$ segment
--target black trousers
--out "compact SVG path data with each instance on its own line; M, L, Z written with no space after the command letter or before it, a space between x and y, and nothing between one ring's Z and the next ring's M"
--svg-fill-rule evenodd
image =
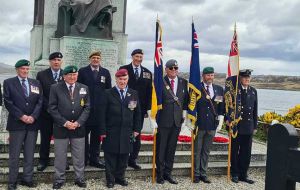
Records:
M49 160L50 145L52 134L53 136L53 124L54 122L50 115L49 116L45 115L41 115L39 118L40 128L40 134L41 136L40 141L40 145L39 156L40 154L39 162L42 164L48 164Z
M130 154L122 154L114 153L104 152L105 165L105 169L106 177L107 182L114 182L115 179L124 179L125 177L125 169L126 171L129 155Z
M232 176L236 176L242 178L243 178L247 177L247 173L250 163L251 158L252 140L252 135L244 135L238 134L237 138L232 138L231 155L231 172Z
M177 142L179 134L181 129L177 127L174 125L173 127L169 128L160 127L158 128L157 139L157 143L156 147L157 147L156 157L157 177L161 177L164 175L171 175L172 170L173 168L174 158L176 150Z
M138 157L139 152L141 147L141 141L140 136L142 134L137 135L139 136L136 136L135 140L136 140L133 144L133 151L130 153L128 162L131 163L136 162L136 160ZM143 127L144 120L144 116L142 113L141 124Z
M99 130L99 127L94 125L89 125L85 127L86 132L85 135L85 163L89 162L93 162L97 163L99 162L100 150Z

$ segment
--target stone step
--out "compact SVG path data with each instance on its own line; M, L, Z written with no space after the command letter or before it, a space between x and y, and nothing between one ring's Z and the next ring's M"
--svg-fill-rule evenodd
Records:
M190 163L191 161L191 152L189 151L177 151L175 155L174 163ZM228 157L228 155L227 151L211 151L209 160L213 162L227 161ZM152 163L152 151L141 151L139 155L138 161L141 165L142 164ZM266 160L266 156L264 153L254 150L252 152L251 160L254 161L264 161ZM8 167L8 157L9 157L8 153L3 153L5 154L0 154L0 167ZM34 159L34 163L36 167L38 164L39 154L35 152ZM49 165L52 166L54 165L54 153L50 153L50 161ZM68 153L68 163L72 163L71 153ZM23 165L23 154L21 154L20 157L20 165ZM100 157L103 158L103 154L101 151Z
M130 168L127 169L126 173L126 177L134 179L138 177L140 178L144 178L148 177L152 175L152 164L141 164L142 170L137 171ZM208 175L226 175L227 169L227 162L209 162L208 169ZM39 182L52 183L53 181L54 168L52 165L42 172L34 172L34 180ZM85 179L105 179L105 170L87 166L85 170ZM172 174L175 176L189 176L190 174L191 165L188 163L175 163ZM249 169L261 170L261 172L264 172L266 164L265 161L256 161L251 163ZM0 170L0 183L7 183L8 179L8 168L3 166ZM69 171L66 171L66 178L69 182L74 180L74 171L72 165ZM22 168L20 168L20 177L22 174Z
M213 143L211 151L227 151L228 147L228 143ZM191 149L191 145L190 143L186 143L178 142L178 144L176 148L177 151L188 151ZM153 143L148 141L142 141L141 147L141 151L152 151L153 147ZM3 153L8 153L9 148L8 144L0 144L0 154ZM39 152L40 144L36 144L35 151L37 153ZM50 152L53 152L54 149L54 145L52 143L50 146Z

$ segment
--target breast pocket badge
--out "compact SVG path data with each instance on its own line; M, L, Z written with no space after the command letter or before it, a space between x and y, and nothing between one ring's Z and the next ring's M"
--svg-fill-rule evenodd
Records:
M31 92L37 94L39 94L39 87L35 86L31 86Z
M86 95L87 93L86 89L84 88L80 88L79 94L82 95Z
M129 109L133 111L136 107L137 105L137 101L131 100L130 102L129 100L128 107Z
M106 79L106 77L105 76L101 76L100 81L101 83L105 83Z
M217 95L214 100L216 103L220 103L223 102L223 98L224 97L220 96Z

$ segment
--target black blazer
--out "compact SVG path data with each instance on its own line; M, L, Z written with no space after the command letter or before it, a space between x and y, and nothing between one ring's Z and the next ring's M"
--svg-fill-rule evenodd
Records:
M49 68L38 72L36 78L40 83L43 90L43 104L42 109L41 116L50 117L49 113L47 111L48 106L49 102L50 89L51 85L56 84L56 82L53 78L53 74L52 73L51 68ZM62 72L64 71L60 70L60 74L58 82L61 81L63 81Z
M89 117L86 123L86 125L97 125L97 126L103 122L99 120L98 114L102 111L102 107L104 100L105 89L110 89L111 87L111 76L108 70L104 68L100 67L96 81L93 77L93 72L89 64L88 66L84 67L79 70L78 81L78 82L88 86L90 95L90 107L91 105L90 113Z
M103 142L103 150L106 152L123 154L132 152L132 138L133 132L140 132L142 127L141 124L141 114L139 101L137 92L129 88L126 94L124 102L123 103L121 99L118 91L115 87L106 91L106 99L104 107L104 111L101 116L104 122L101 126L101 135L106 134L106 137Z
M218 123L217 116L220 115L224 115L225 104L224 103L224 91L222 87L218 85L213 84L214 98L213 96L211 100L212 104L210 102L208 98L207 100L205 88L203 83L201 83L201 97L197 102L196 106L197 114L197 125L200 130L216 130ZM221 97L221 102L216 99L217 96Z
M146 68L142 66L141 67L141 72L140 76L138 80L135 79L135 77L133 67L131 62L130 64L120 67L120 69L125 69L128 71L129 79L128 83L128 87L137 91L138 93L139 99L141 106L141 111L144 116L147 112L147 110L151 110L151 106L152 82L152 73Z
M24 93L18 77L15 77L4 80L3 86L4 90L3 97L4 95L4 102L5 106L9 113L7 123L7 131L28 130L38 130L38 124L36 121L40 114L42 106L43 96L43 92L41 87L39 81L34 79L28 78L29 86L29 95L27 98ZM22 115L29 115L35 118L35 122L32 124L27 124L23 123L20 119ZM32 89L34 87L39 90L34 92Z
M54 119L54 123L53 132L54 138L60 139L69 138L80 138L85 137L85 123L89 115L90 107L89 94L88 87L82 84L78 83L75 84L75 88L73 93L74 95L73 101L71 98L66 84L63 80L57 84L52 85L50 91L49 104L48 111ZM63 126L68 121L74 122L77 121L80 125L80 127L73 130L69 130Z

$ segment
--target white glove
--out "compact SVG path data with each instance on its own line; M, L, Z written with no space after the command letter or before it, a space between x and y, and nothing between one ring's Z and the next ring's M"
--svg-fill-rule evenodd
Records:
M148 110L147 113L149 117L150 125L150 126L153 130L153 135L154 133L154 132L158 127L156 120L151 117L151 110Z
M187 130L192 131L196 128L195 127L192 123L192 121L188 118L187 117L185 124L185 126L189 129Z
M222 127L224 120L224 116L223 115L219 115L218 118L219 122L218 126L216 130L218 133L222 128Z

